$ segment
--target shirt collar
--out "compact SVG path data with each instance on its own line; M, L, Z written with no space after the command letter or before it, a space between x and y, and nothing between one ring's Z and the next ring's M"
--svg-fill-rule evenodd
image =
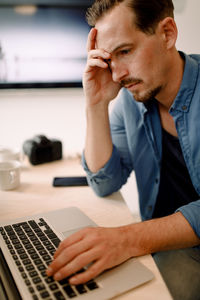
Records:
M171 107L169 112L171 112L174 110L182 111L183 112L187 112L189 109L193 94L196 86L198 75L198 63L191 57L182 52L179 52L182 57L184 58L185 62L183 77L180 89Z

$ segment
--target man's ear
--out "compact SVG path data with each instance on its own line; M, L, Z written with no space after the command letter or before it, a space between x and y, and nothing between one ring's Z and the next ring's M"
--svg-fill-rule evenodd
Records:
M165 43L165 46L168 50L174 47L176 43L178 32L176 24L173 18L169 17L167 17L161 21L160 22L158 26L159 33L160 33L164 43Z

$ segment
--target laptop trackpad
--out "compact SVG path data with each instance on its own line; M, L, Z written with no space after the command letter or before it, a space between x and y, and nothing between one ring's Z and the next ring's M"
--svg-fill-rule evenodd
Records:
M70 208L65 208L61 210L46 213L46 218L50 223L56 231L58 233L59 233L65 238L85 227L96 226L96 224L87 216L79 209L75 207L68 207Z
M66 238L75 233L79 231L84 228L85 228L85 226L82 227L77 228L70 230L69 230L62 232L63 236ZM90 225L88 226L86 226L87 227L94 227Z

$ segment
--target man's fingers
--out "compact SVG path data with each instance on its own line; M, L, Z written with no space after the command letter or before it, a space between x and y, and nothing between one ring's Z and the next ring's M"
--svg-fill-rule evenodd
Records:
M105 50L99 49L94 49L96 50L91 50L88 55L88 59L94 59L98 58L103 59L109 59L111 57L110 53L106 52Z
M95 262L87 269L85 270L87 271L77 273L76 275L71 277L69 280L70 284L74 284L75 285L88 282L90 280L95 278L96 277L105 270L105 266L102 260L99 260Z
M89 36L88 34L87 46L87 50L88 52L93 49L95 49L96 38L97 30L94 28L93 27L90 31Z
M107 68L108 66L109 65L105 62L99 59L93 59L95 60L91 60L90 63L89 61L86 67L86 71L85 69L86 72L90 71L91 66L92 67Z
M85 253L90 247L91 246L87 243L81 241L69 247L63 249L62 251L53 261L48 267L47 271L47 275L51 276L53 275L59 270L70 263L72 261L81 255L81 253Z
M103 266L101 262L101 264L97 264L98 258L98 253L92 249L82 253L60 269L54 275L54 279L57 280L61 280L74 274L77 272L78 272L75 276L72 277L75 278L73 277L78 277L78 282L82 283L87 281L93 278L103 271ZM91 264L91 261L96 261L85 271L83 271L83 267L84 268L89 264ZM79 272L78 271L82 270L82 271L83 272ZM79 276L80 273L83 276Z
M54 254L54 259L60 255L60 254L65 248L70 246L78 242L83 238L82 231L80 231L70 236L66 239L60 243L55 253Z
M105 68L109 67L108 66L107 60L110 59L110 54L107 52L103 50L99 49L94 49L96 50L91 50L88 55L88 59L86 69L87 72L87 68L94 67Z

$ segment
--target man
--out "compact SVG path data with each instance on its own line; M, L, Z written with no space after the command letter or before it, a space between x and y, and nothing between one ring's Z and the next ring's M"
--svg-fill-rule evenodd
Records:
M83 83L86 101L87 121L87 132L83 163L88 175L88 181L98 195L104 196L118 190L126 181L132 170L135 171L139 195L142 222L116 228L92 228L81 230L61 243L47 272L48 275L53 275L56 280L69 276L89 263L93 262L87 271L71 277L71 284L78 284L87 281L101 272L132 257L153 253L154 258L172 294L174 299L199 299L200 291L199 279L200 273L200 252L198 247L193 247L200 244L200 146L200 120L199 116L200 106L200 81L199 68L200 56L188 56L176 50L177 29L173 16L173 5L171 0L96 0L88 12L88 21L93 27L88 38L88 60L83 79ZM119 95L110 118L108 112L109 102Z

